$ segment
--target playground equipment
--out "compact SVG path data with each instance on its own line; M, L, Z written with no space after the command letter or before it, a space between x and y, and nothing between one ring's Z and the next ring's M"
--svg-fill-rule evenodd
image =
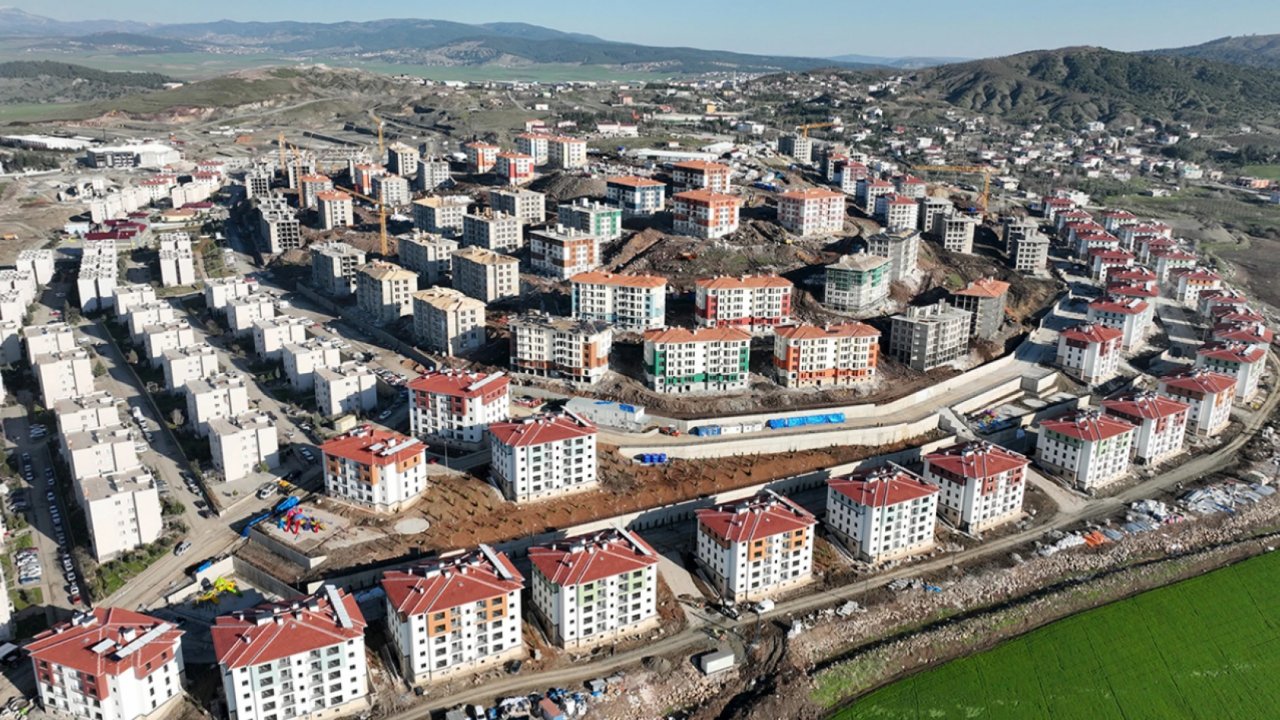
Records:
M324 524L312 516L308 515L299 507L295 505L277 518L277 527L282 530L297 535L302 531L319 532L324 529Z
M270 519L280 517L300 504L300 499L295 496L290 496L282 499L271 509L249 519L241 531L241 537L248 537L252 529L260 523Z
M226 578L221 576L215 579L210 589L196 598L195 605L214 605L218 604L220 595L227 593L235 594L238 597L242 597L243 593L239 590L235 580Z

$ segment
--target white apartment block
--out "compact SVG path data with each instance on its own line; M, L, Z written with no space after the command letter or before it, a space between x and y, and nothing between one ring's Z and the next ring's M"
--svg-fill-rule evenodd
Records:
M548 139L548 165L561 169L575 169L587 166L587 144L586 140L561 136L556 136Z
M919 251L921 236L919 232L912 230L895 230L891 230L873 235L867 239L866 253L890 259L890 281L895 282L905 279L915 274L918 268Z
M197 341L197 335L187 319L180 319L172 322L156 325L149 325L144 328L144 343L145 355L150 365L157 368L161 366L165 352L195 345Z
M918 372L924 372L959 359L967 354L973 313L952 306L942 300L932 305L907 307L906 313L894 316L891 321L889 354Z
M864 323L848 322L843 324L822 326L808 325L788 325L775 328L773 362L775 375L780 385L790 388L825 387L847 387L867 382L875 378L879 354L879 331Z
M532 567L531 595L534 612L542 621L552 643L567 649L588 647L654 627L659 621L656 602L658 557L656 551L632 532L613 529L530 548L529 557Z
M308 337L307 329L315 322L310 319L302 317L281 315L269 319L257 321L253 325L253 337L255 350L259 357L272 360L280 358L285 345L305 342Z
M327 230L343 227L350 227L354 225L354 206L352 196L344 192L336 191L317 192L318 214L322 229Z
M52 407L59 401L93 393L95 389L92 365L88 352L82 349L43 354L36 357L34 367L41 393L41 404L47 408Z
M417 175L419 168L420 158L417 150L403 143L393 143L387 147L387 170L391 173L404 177L411 177Z
M525 225L537 225L546 222L546 197L543 193L521 188L494 188L489 191L489 203L494 212L499 212L517 217Z
M1163 377L1159 379L1158 391L1161 395L1189 406L1188 430L1197 436L1213 437L1226 428L1230 421L1231 411L1234 402L1236 381L1233 377L1203 369L1195 369L1182 373Z
M1130 393L1102 401L1101 406L1107 414L1121 419L1135 426L1133 446L1134 458L1141 464L1154 465L1179 454L1182 450L1189 416L1190 405L1149 391L1135 393Z
M84 512L85 520L91 537L95 559L100 562L106 562L128 551L157 541L163 532L163 513L155 480L149 472L138 468L134 468L73 480L76 498Z
M410 685L420 685L446 679L521 658L525 655L522 632L521 594L525 580L505 554L482 545L478 549L433 560L403 569L385 572L380 581L386 600L386 624L392 647L396 650L401 674Z
M619 208L582 197L568 203L559 205L557 212L557 223L594 236L607 243L619 239L622 235L622 212Z
M313 372L317 410L323 417L333 417L347 413L364 414L377 408L376 377L365 364L354 361L347 361L335 367L318 367Z
M397 239L398 264L419 274L420 285L431 286L438 285L450 271L452 254L459 249L459 243L455 240L432 235L417 234L402 236Z
M14 320L0 320L0 364L13 364L19 362L23 356L21 336L23 328L21 322Z
M675 163L672 169L672 179L676 192L692 190L707 190L713 193L728 193L732 190L731 181L732 170L728 166L712 162L697 160Z
M1118 372L1123 342L1123 332L1115 328L1099 324L1085 324L1060 332L1055 363L1069 374L1088 384L1096 384L1108 380Z
M464 216L461 243L465 247L478 247L504 253L514 252L523 247L524 243L522 222L516 216L489 211L483 214L473 213Z
M713 588L725 602L735 603L759 601L812 580L812 564L815 517L792 501L768 490L750 498L697 511L696 554L698 564L705 570Z
M397 512L416 503L427 488L426 446L420 440L394 432L364 426L347 434L328 440L321 446L326 493L331 497L381 513Z
M149 326L171 323L177 320L177 313L174 306L164 301L159 301L151 304L134 307L127 316L127 323L132 341L136 344L141 344L144 340L146 329Z
M613 334L610 326L603 322L554 317L539 313L531 313L510 319L509 325L511 336L511 366L514 371L544 377L562 378L576 383L593 384L603 378L608 371Z
M102 607L75 614L70 621L60 623L37 635L26 646L34 674L41 708L52 714L82 720L137 720L155 715L184 693L182 685L184 667L180 641L183 631L167 622L126 609Z
M1195 366L1232 377L1236 382L1236 399L1243 402L1249 402L1257 395L1262 374L1265 370L1267 351L1248 343L1234 342L1213 342L1203 345L1197 352Z
M597 271L579 274L571 278L572 317L579 319L607 322L621 329L636 330L645 330L665 327L667 282L665 278L653 275L623 275Z
M59 434L65 437L77 433L121 425L120 413L117 400L109 392L99 391L91 394L58 401L53 408L57 421Z
M232 300L246 297L257 291L258 285L255 280L238 277L229 277L225 278L205 278L204 294L207 308L211 311L219 312L225 311ZM147 303L156 301L153 293L150 298L142 299Z
M507 499L514 502L526 502L553 497L597 487L596 425L571 413L530 416L509 422L495 423L489 426L489 438L491 479Z
M747 390L750 380L749 354L751 335L735 328L702 328L692 331L682 328L663 329L644 332L644 368L646 385L655 392L680 394L702 392L728 393Z
M598 237L561 225L551 228L546 228L532 231L530 235L530 266L532 271L559 280L566 280L577 274L593 270L601 264L601 242Z
M862 561L878 564L929 552L933 549L939 491L938 487L924 482L921 478L897 466L882 466L848 476L833 477L828 480L825 527Z
M249 401L247 384L245 376L228 371L189 382L185 385L187 410L186 420L197 436L205 437L208 433L210 422L218 418L229 418L249 412Z
M166 351L161 356L161 366L164 373L166 389L172 391L183 390L189 382L209 377L219 372L219 360L216 350L206 342Z
M1081 411L1059 419L1042 421L1037 442L1036 461L1042 466L1062 475L1080 490L1090 491L1104 487L1124 477L1130 471L1130 457L1136 428L1129 422L1094 411Z
M222 475L224 480L229 482L248 477L257 472L260 463L270 470L280 465L279 442L275 423L270 416L260 412L252 411L233 417L212 419L209 424L209 440L213 465Z
M1026 485L1026 469L1030 461L1020 454L986 442L975 441L953 445L925 455L923 477L925 481L940 488L938 503L939 515L956 527L969 533L980 533L1021 517Z
M823 235L843 232L846 213L844 193L821 188L808 188L781 193L778 197L777 213L779 224L788 231L800 236Z
M1133 350L1141 345L1154 325L1154 308L1152 304L1135 297L1105 296L1089 303L1087 310L1087 319L1091 323L1116 329L1121 332L1121 345L1124 350Z
M519 153L501 152L496 155L496 162L493 169L494 174L510 185L520 185L533 180L535 162L532 156Z
M268 252L275 254L302 247L301 224L296 212L281 195L271 195L260 200L257 205L258 219L258 233Z
M423 232L454 237L462 232L465 216L472 201L471 197L464 195L452 195L448 196L433 196L413 201L413 215L414 227Z
M650 178L630 176L619 176L606 179L606 200L620 208L624 218L639 217L648 217L665 209L665 198L666 184Z
M519 261L513 257L478 247L468 247L454 252L452 256L453 287L468 296L486 303L490 303L520 295L520 280Z
M377 198L388 208L398 208L408 205L412 198L412 194L409 180L397 175L389 174L372 177L370 196Z
M879 310L889 298L891 267L891 262L888 258L864 253L843 255L838 262L825 266L824 304L836 310L861 313Z
M474 174L481 174L489 172L495 165L500 148L495 145L478 141L465 143L464 148L467 158L468 169Z
M299 191L299 206L303 208L316 208L318 200L318 193L323 192L331 192L335 189L332 181L328 176L317 174L306 174L298 177Z
M976 218L966 215L955 214L947 216L938 216L934 218L932 229L933 233L939 237L945 249L951 252L967 254L972 254L975 232L979 222Z
M335 368L342 364L341 353L336 340L325 340L313 338L301 343L291 343L284 345L281 351L281 358L286 376L289 380L291 388L297 391L313 390L315 382L315 371L320 367Z
M120 472L137 468L139 464L135 443L129 431L120 424L64 435L68 467L72 478L79 479Z
M74 351L78 348L71 326L64 322L54 322L43 325L27 326L22 328L20 332L26 347L26 356L29 362L34 364L39 356L49 354Z
M347 297L355 291L357 270L366 263L366 253L344 242L334 241L310 245L312 265L312 283L318 291L336 297Z
M445 441L479 448L489 425L507 420L510 416L510 397L509 378L502 373L487 374L445 371L428 373L408 383L411 394L410 421L412 434L419 438L438 438Z
M196 279L191 237L186 233L162 233L159 237L159 258L161 282L164 287L170 287L195 285Z
M705 190L691 190L676 194L672 199L673 231L677 234L706 239L716 239L730 234L738 230L740 219L740 200L737 196Z
M417 176L418 189L427 192L432 192L443 186L452 183L450 164L447 160L440 160L423 158L418 167Z
M793 284L788 280L776 275L701 278L695 281L695 321L700 328L736 328L750 333L769 332L776 326L791 323Z
M551 136L540 133L523 133L515 136L515 146L519 153L532 157L535 165L543 165L548 162L549 154L549 141Z
M273 318L276 314L276 301L273 296L265 293L255 293L229 300L226 306L227 322L230 329L233 334L239 335L251 332L255 323Z
M412 314L413 308L412 294L417 291L418 274L389 262L375 261L360 268L356 277L356 291L357 305L361 311L379 323L392 323L404 316Z
M55 269L55 254L54 250L46 248L28 249L20 251L16 259L16 266L19 271L25 271L30 273L38 285L47 286L52 280Z
M120 285L115 287L113 292L115 316L121 318L125 317L134 307L156 303L157 297L154 286L149 285Z
M92 312L109 307L114 302L114 293L119 273L117 248L114 240L105 240L85 241L77 277L77 291L83 312ZM22 303L24 309L27 303Z
M485 303L452 288L435 287L415 293L412 297L414 338L417 344L430 352L451 356L466 355L483 347L486 341L485 324Z
M212 641L230 720L317 720L355 716L368 706L368 674L364 636L366 623L354 596L327 583L313 595L265 604L217 617L211 629Z
M875 212L876 219L882 223L888 231L916 231L919 215L917 200L899 195L889 194L881 196L876 199Z

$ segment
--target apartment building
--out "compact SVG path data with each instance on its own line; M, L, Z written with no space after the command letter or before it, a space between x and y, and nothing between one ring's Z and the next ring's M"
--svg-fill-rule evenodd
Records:
M299 190L299 205L303 208L316 208L318 203L318 195L322 192L331 192L335 189L332 180L327 176L316 174L303 174L298 178Z
M566 280L577 274L593 270L601 264L601 240L596 236L557 224L554 228L545 228L532 231L530 235L530 264L533 272L561 280Z
M444 186L452 184L451 171L449 162L445 160L424 157L419 163L417 175L417 188L424 192L432 192Z
M323 367L335 368L342 364L341 351L336 340L326 340L312 338L299 343L287 343L282 347L281 356L283 367L292 389L299 391L314 389L316 369Z
M144 342L147 326L160 325L177 321L177 315L175 307L164 300L149 305L133 307L126 319L129 329L131 339L136 345Z
M154 287L150 285L138 285L118 285L113 290L114 305L116 318L125 318L134 307L156 303L158 299Z
M365 264L366 256L364 252L344 242L332 241L314 244L310 247L312 264L312 283L319 291L335 297L347 297L355 291L355 278L357 269Z
M417 344L430 352L450 356L466 355L484 346L486 340L485 331L485 303L452 288L436 287L413 294L413 320L414 338Z
M412 296L417 290L418 275L393 263L383 261L374 261L360 267L356 274L356 296L358 309L381 324L393 323L403 316L412 314L413 309Z
M1189 417L1189 404L1166 397L1150 391L1142 391L1123 394L1100 402L1104 412L1134 425L1133 452L1138 464L1155 465L1181 453Z
M716 392L723 393L742 391L748 388L750 375L749 354L751 335L739 329L726 327L722 328L702 328L692 331L682 328L670 328L663 330L651 330L644 333L644 364L645 380L650 389L660 393Z
M109 239L91 241L85 240L76 281L77 292L83 312L92 312L109 307L114 299L114 292L118 279L119 271L116 241ZM13 295L16 299L17 317L0 317L5 320L17 320L30 302L17 293L5 293L6 296ZM3 315L3 305L0 305L0 315Z
M980 224L978 219L972 216L959 214L937 215L932 220L932 225L928 226L940 240L947 251L966 254L972 254L976 228Z
M1174 247L1166 250L1155 251L1151 254L1155 263L1155 271L1161 284L1171 281L1174 277L1174 272L1178 270L1193 270L1199 262L1199 258L1194 254Z
M532 606L553 644L568 649L588 647L652 628L659 623L656 604L658 559L656 551L631 531L611 529L530 548Z
M923 231L928 231L939 237L946 231L945 221L955 215L956 209L952 202L944 198L926 196L918 200L918 227Z
M225 312L232 300L248 296L259 289L256 280L240 277L228 277L226 278L205 278L204 295L207 309L216 312ZM143 304L155 303L155 296L151 295L150 300L142 299Z
M917 200L904 196L895 194L887 194L877 197L873 216L889 231L916 231L919 215Z
M171 287L195 285L196 279L191 238L187 233L162 233L159 237L159 259L161 283L164 287Z
M129 431L121 425L116 424L106 427L69 434L62 438L64 444L67 463L72 478L79 479L130 470L139 467L139 462L135 444Z
M409 180L394 174L376 175L372 178L372 186L370 194L381 201L386 208L401 208L409 205L412 198L412 193Z
M76 350L77 346L73 331L70 325L64 322L54 322L41 325L21 327L20 333L26 348L26 355L28 362L34 364L39 356L49 354L69 352Z
M52 281L55 270L55 251L48 248L30 248L19 251L16 260L16 268L21 272L29 272L38 286L46 286Z
M907 308L906 313L891 317L890 355L917 371L924 372L964 357L968 351L968 340L972 321L971 312L954 307L942 300L932 305Z
M37 355L33 366L40 389L42 407L53 407L58 401L94 393L94 378L91 361L87 351L79 349Z
M696 557L714 589L726 603L743 603L761 600L806 583L812 579L812 562L814 527L817 522L813 515L792 501L769 490L750 498L696 511L697 525Z
M824 304L836 310L857 313L869 313L878 310L888 298L890 286L891 262L888 258L864 253L843 255L838 262L825 266Z
M202 437L207 436L210 423L215 419L239 416L249 411L248 389L245 376L235 372L226 372L191 381L186 384L186 420L196 434Z
M489 210L482 213L468 214L464 216L461 244L465 247L478 247L499 252L508 253L518 251L524 244L522 225L519 219L515 216Z
M555 497L597 487L596 425L570 412L538 415L489 425L490 471L492 481L508 500L515 502L527 502Z
M549 159L549 141L552 136L541 133L523 133L515 136L515 145L518 152L532 157L534 164L538 166L545 165Z
M217 353L212 346L204 342L166 351L161 356L161 365L165 380L165 388L170 391L184 390L187 384L194 380L205 378L219 372L219 359Z
M144 328L144 348L145 356L152 367L160 367L162 363L165 352L195 345L197 341L197 335L187 319L180 319L172 322L156 325L149 325Z
M254 323L275 317L276 311L276 298L263 292L232 299L227 303L226 310L228 326L233 334L240 335L252 332Z
M788 156L803 164L810 164L813 159L813 142L807 135L788 133L778 137L778 153Z
M164 522L156 479L146 470L135 467L92 476L74 479L73 484L76 499L84 514L85 523L89 533L94 557L99 563L110 561L129 551L158 541L162 533Z
M809 188L801 190L795 190L782 193L778 196L777 215L779 223L785 229L799 236L824 235L843 232L846 213L844 193L822 188Z
M1252 349L1268 350L1274 340L1274 332L1269 329L1263 321L1231 321L1214 323L1210 331L1210 341L1221 343L1244 343Z
M834 325L786 325L775 328L773 362L775 375L780 385L790 388L827 387L845 387L867 382L875 378L879 352L879 331L868 325L855 321Z
M401 675L411 685L421 685L447 679L522 658L525 653L522 634L521 594L525 580L506 555L482 544L478 549L436 559L400 570L391 570L382 575L380 583L385 595L387 630L398 659Z
M493 172L504 182L509 185L520 185L532 181L535 175L534 169L535 161L532 156L520 153L501 152L496 155L496 161Z
M1222 288L1222 280L1219 274L1205 268L1191 268L1193 269L1171 272L1171 278L1176 282L1172 286L1175 300L1185 306L1198 307L1201 294Z
M1010 263L1016 271L1029 274L1043 273L1046 269L1050 244L1049 238L1035 230L1016 237L1009 242L1009 251Z
M171 624L150 616L124 609L99 607L74 614L71 620L59 623L35 636L26 644L41 707L48 713L83 720L137 720L159 715L184 694L182 686L184 667L180 641L183 631Z
M448 442L477 448L484 440L484 434L489 425L507 420L510 416L510 382L508 377L502 372L488 374L471 372L440 371L427 373L409 382L409 389L411 393L410 422L412 435L419 438L437 438Z
M103 390L91 394L58 401L52 409L55 414L59 435L68 436L77 433L120 425L121 421L118 402L112 394Z
M912 230L892 230L875 234L867 238L866 253L890 259L890 281L894 282L902 280L915 274L918 266L920 239L920 233Z
M314 324L312 319L295 316L278 316L273 318L258 321L253 324L253 336L255 350L260 358L273 360L279 359L286 344L306 342L308 335L307 328Z
M1036 460L1043 467L1061 475L1082 491L1092 491L1113 483L1124 477L1130 471L1130 457L1136 429L1134 425L1117 417L1103 414L1095 410L1083 410L1060 418L1041 422L1037 441Z
M1087 313L1089 323L1107 327L1120 331L1122 350L1134 350L1143 343L1152 325L1154 318L1154 310L1152 304L1140 299L1107 295L1089 303Z
M500 212L517 217L525 225L538 225L546 222L546 196L542 193L522 188L494 188L489 191L489 203L494 212Z
M498 146L478 141L466 143L463 147L466 157L468 171L473 174L482 174L490 172L495 166L500 149Z
M622 218L647 217L664 210L666 185L659 181L648 178L632 176L617 176L606 179L606 200L621 209Z
M467 247L453 253L452 258L453 287L462 293L485 303L490 303L520 295L520 283L519 262L516 258L479 247Z
M428 484L427 475L426 447L419 439L365 425L345 435L330 439L321 445L326 493L331 497L382 513L398 512L413 505L420 499Z
M793 284L784 278L774 275L753 276L701 278L695 281L695 318L699 327L716 328L735 328L753 332L770 332L775 326L791 323Z
M349 413L356 414L365 414L377 408L376 377L365 364L355 361L346 361L334 367L317 367L313 372L313 378L317 410L322 416L331 417Z
M970 336L986 340L994 340L998 338L1005 318L1006 300L1009 288L1009 283L989 278L982 278L971 282L964 288L952 293L952 305L971 314Z
M845 547L862 561L878 564L930 552L933 548L939 496L939 488L898 466L886 465L850 475L833 477L827 481L827 490L825 526Z
M402 143L391 143L387 149L387 170L391 173L404 177L411 177L417 175L419 168L420 158L417 150Z
M456 240L436 236L415 233L397 238L398 263L403 267L417 273L420 281L419 285L428 287L440 284L450 272L452 255L460 246ZM365 261L356 264L363 265Z
M354 208L351 194L339 191L327 191L317 193L318 215L322 229L331 230L341 227L350 227L354 225Z
M553 136L548 139L548 165L560 169L568 170L586 167L588 161L587 156L587 141L580 139L562 136Z
M266 603L217 617L210 629L214 655L222 681L224 699L230 720L316 720L354 716L368 707L368 674L365 644L366 621L353 595L326 583L313 595Z
M1214 342L1203 345L1197 352L1195 367L1202 368L1234 378L1236 382L1236 399L1246 403L1252 401L1257 394L1261 377L1265 370L1266 362L1266 351L1250 344L1238 342Z
M701 160L693 160L676 163L672 169L672 181L676 192L704 190L714 194L725 194L731 191L731 179L732 171L727 165Z
M1088 384L1097 384L1108 380L1118 372L1122 352L1123 332L1118 329L1098 324L1084 324L1069 329L1060 333L1055 363L1072 376Z
M1130 252L1120 249L1103 248L1092 250L1089 254L1087 260L1089 265L1091 278L1098 282L1106 282L1113 273L1123 271L1134 266L1135 256Z
M455 237L461 234L465 217L472 202L471 197L466 195L448 195L446 196L433 196L415 200L412 204L414 228L423 232L451 237Z
M591 385L602 379L608 371L613 335L611 326L605 322L557 317L536 313L528 313L510 320L511 344L510 358L513 371L537 376L564 379L571 382Z
M691 190L676 194L672 199L673 231L677 234L707 239L719 238L735 232L739 226L739 216L740 200L737 196L705 190Z
M1226 428L1230 421L1231 410L1234 402L1236 381L1233 377L1201 368L1162 377L1159 381L1158 392L1163 396L1189 406L1187 429L1199 437L1213 437Z
M938 512L947 522L966 532L979 533L1021 518L1026 482L1025 472L1029 462L1023 455L988 442L972 441L953 445L925 455L923 477L926 482L939 488Z
M577 319L606 322L621 329L634 330L645 330L665 327L667 283L666 278L650 275L624 275L597 271L577 274L571 278L572 316Z
M278 254L288 250L300 248L302 244L301 223L296 212L282 195L269 195L261 198L257 203L258 231L259 239L269 253Z
M213 465L222 475L224 480L229 482L248 477L264 468L268 470L278 467L280 463L279 444L275 421L267 414L254 411L227 418L215 418L209 422L209 441Z
M607 243L622 237L622 212L619 208L583 197L564 204L559 205L557 212L557 223L594 236Z

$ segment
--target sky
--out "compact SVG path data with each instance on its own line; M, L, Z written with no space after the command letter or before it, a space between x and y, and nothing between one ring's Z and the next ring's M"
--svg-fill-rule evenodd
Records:
M1028 50L1095 44L1117 50L1136 50L1192 45L1227 35L1280 33L1280 3L1275 0L1066 0L971 0L962 3L955 0L736 0L649 0L643 2L608 0L485 0L478 2L423 0L220 0L216 2L156 2L152 0L58 0L0 0L28 12L64 20L112 19L170 23L219 20L258 21L287 20L325 22L410 17L470 22L516 21L645 45L683 46L764 54L828 57L836 55L990 57Z

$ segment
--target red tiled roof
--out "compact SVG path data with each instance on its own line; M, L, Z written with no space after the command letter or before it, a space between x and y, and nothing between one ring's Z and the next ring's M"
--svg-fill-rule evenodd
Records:
M574 283L584 283L639 288L654 288L665 287L667 283L666 278L653 275L640 275L618 274L601 271L588 271L573 276L569 280Z
M400 463L425 452L426 446L419 440L396 432L376 429L366 426L348 434L330 439L319 447L325 455L344 458L366 466L386 466Z
M804 188L806 189L794 190L785 192L779 195L780 199L801 201L813 199L839 199L843 200L845 194L825 188Z
M1087 442L1100 441L1121 435L1134 429L1133 425L1125 421L1093 411L1082 411L1058 419L1042 421L1040 428Z
M953 293L959 295L976 297L997 298L1006 294L1010 286L1008 282L999 281L992 278L982 278L971 282L966 288Z
M321 191L316 193L316 198L321 201L330 202L335 202L350 201L352 196L344 192L338 191Z
M1197 355L1211 359L1250 364L1262 361L1265 356L1265 349L1252 347L1248 344L1239 342L1215 342L1206 344L1197 351Z
M1103 343L1120 339L1123 335L1122 330L1095 323L1076 326L1063 332L1062 337L1092 343Z
M508 385L510 380L502 373L442 372L432 372L423 375L409 382L408 387L413 391L460 397L477 397L486 389L498 385ZM481 382L485 383L483 387L476 387Z
M665 187L665 184L659 181L648 178L633 176L617 176L607 178L605 183L624 186L635 187Z
M1112 248L1096 248L1089 251L1090 257L1100 258L1104 260L1114 260L1129 261L1135 258L1134 254L1124 250Z
M709 342L728 342L732 341L749 342L752 336L744 331L733 328L700 328L692 331L684 328L672 327L673 328L648 330L642 335L645 341L657 344L676 343Z
M764 493L735 503L726 503L713 508L707 508L696 511L698 524L716 536L730 543L746 542L779 534L807 528L816 524L816 520L812 514L788 499L772 493Z
M912 501L938 493L940 488L925 482L916 476L902 469L883 466L864 473L856 473L850 476L834 477L827 481L830 489L843 495L859 505L875 507L884 507Z
M634 533L613 529L592 534L569 538L552 544L532 547L528 553L531 563L552 583L559 586L575 586L658 564L657 552Z
M707 189L698 189L678 193L673 196L673 201L680 201L704 204L722 203L731 202L737 205L740 201L738 196L722 193L717 193Z
M1189 408L1187 404L1164 397L1152 392L1141 392L1122 395L1115 398L1102 401L1101 405L1109 413L1117 414L1123 418L1157 419L1175 415L1185 411Z
M1199 368L1186 372L1167 376L1160 378L1161 386L1201 392L1208 394L1233 391L1237 381L1233 377Z
M695 287L710 289L753 289L794 287L791 281L776 275L753 275L740 277L726 276L719 276L708 278L700 278L695 281Z
M816 339L836 337L877 337L881 335L880 331L869 325L859 322L847 322L834 325L820 326L805 324L796 324L779 326L775 327L775 335L782 338L798 340L805 339Z
M1090 302L1087 308L1092 311L1111 313L1134 315L1143 313L1149 306L1147 302L1133 298L1123 299L1111 296L1107 296Z
M350 627L343 627L324 589L312 596L273 603L265 603L250 609L218 617L210 629L217 663L229 669L257 665L362 637L367 624L353 595L334 588L350 620Z
M545 414L514 421L489 424L488 430L495 440L509 447L526 447L593 435L597 433L596 425L586 420L569 414Z
M523 577L503 552L486 549L478 549L461 555L415 566L405 570L396 570L385 573L380 582L390 604L399 612L409 616L438 612L519 591L523 588Z
M1158 297L1160 293L1158 286L1133 285L1117 283L1109 286L1108 291L1111 295L1130 297Z
M1249 322L1228 322L1216 324L1212 331L1213 339L1221 341L1231 341L1251 343L1271 343L1274 338L1274 334L1263 322Z
M121 608L97 608L87 612L85 622L65 622L37 635L26 645L26 649L34 659L65 667L94 676L118 676L129 671L140 677L149 676L148 664L155 670L175 656L183 631L156 618ZM123 657L117 654L118 650L143 637L146 633L163 624L169 628L158 637ZM92 649L105 641L114 644L100 653ZM104 693L108 691L104 684L99 689Z
M684 170L702 172L719 172L719 173L732 172L728 166L718 163L701 160L690 160L677 163L673 166L673 170Z
M881 197L887 205L916 205L917 201L910 197L902 195L893 194L882 196Z
M1020 454L997 445L985 442L966 442L947 447L925 456L925 460L932 466L936 466L958 476L977 479L987 478L1024 467L1029 464L1028 460Z

